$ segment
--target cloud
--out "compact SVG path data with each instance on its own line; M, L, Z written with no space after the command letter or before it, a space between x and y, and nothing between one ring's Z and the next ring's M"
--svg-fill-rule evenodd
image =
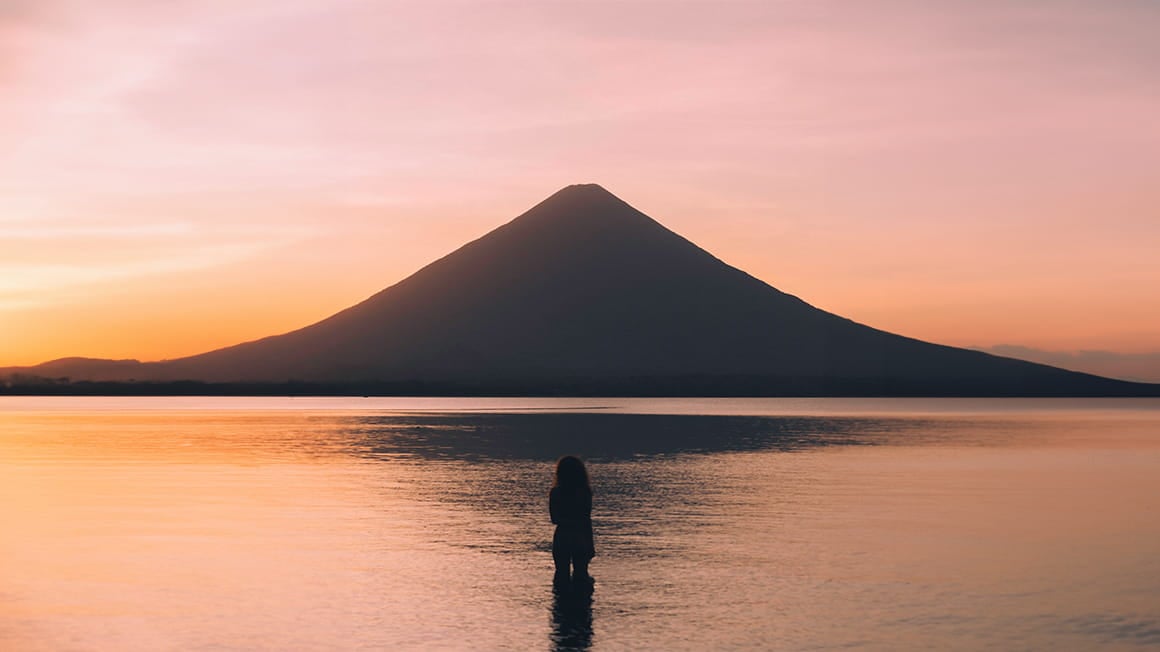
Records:
M1111 96L1124 98L1116 110L1147 120L1158 99L1149 80L1160 55L1150 45L1147 15L1137 16L1117 4L1099 11L1073 6L1080 16L1036 10L1036 3L947 3L934 8L923 3L735 2L374 3L312 0L278 3L252 0L226 4L114 2L94 12L77 5L46 3L71 19L68 40L50 41L39 49L42 81L23 90L34 127L14 156L25 179L46 191L135 191L142 178L163 189L270 188L339 183L361 176L420 178L484 168L497 157L509 169L517 165L609 165L610 154L664 168L694 156L708 167L739 169L783 163L807 150L806 166L869 150L939 147L940 156L973 156L1006 142L1011 128L1070 131L1071 137L1100 140L1099 116ZM1024 150L1040 147L1035 138L1024 138Z
M1108 351L1089 350L1071 351L1050 351L1017 345L1004 344L988 347L973 347L979 350L997 355L1025 360L1098 375L1127 380L1156 383L1160 383L1160 352L1136 353L1120 353Z
M265 243L225 243L207 247L177 256L167 256L126 263L93 265L59 263L35 265L0 262L0 299L13 295L25 300L20 295L43 294L67 289L130 279L135 277L148 276L201 269L229 264L247 258L268 247Z
M50 224L23 222L25 223L5 223L0 220L0 239L10 239L31 240L48 239L58 243L61 239L79 238L90 239L151 238L162 236L182 236L194 233L194 226L188 222L109 224L66 224L62 223Z
M313 227L286 223L270 225L243 222L234 225L192 222L188 220L154 221L79 219L35 219L0 221L0 309L9 311L67 302L79 296L118 291L136 281L167 275L223 268L308 239L317 232Z
M14 275L45 274L43 286L63 288L107 263L115 276L165 259L199 260L233 242L279 241L278 230L312 226L333 235L334 247L317 253L319 270L352 261L406 258L384 234L408 229L447 248L568 182L602 181L700 242L771 282L796 274L797 290L841 313L854 309L872 281L895 297L883 310L946 303L947 289L977 313L1006 313L1003 294L1020 292L1025 315L1049 300L1025 279L1044 277L1069 288L1079 273L1126 296L1158 284L1156 266L1130 262L1160 234L1153 170L1160 168L1160 39L1160 5L1144 2L840 0L544 2L305 0L0 0L0 258ZM896 329L929 339L961 342L966 317L947 314L953 328L918 330L913 319ZM1123 309L1132 331L1154 331L1155 312ZM877 256L899 271L895 286L869 274ZM1141 301L1103 293L1101 315ZM1001 276L1002 286L981 287L971 275ZM270 265L300 266L290 255Z

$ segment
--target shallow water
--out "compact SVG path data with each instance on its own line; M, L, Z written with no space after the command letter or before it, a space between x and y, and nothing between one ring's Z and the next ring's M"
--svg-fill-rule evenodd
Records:
M424 399L6 398L0 408L0 650L352 649L1001 649L1134 650L1160 647L1160 400L729 399ZM597 586L592 599L553 596L546 502L552 459L568 451L586 456L596 492Z

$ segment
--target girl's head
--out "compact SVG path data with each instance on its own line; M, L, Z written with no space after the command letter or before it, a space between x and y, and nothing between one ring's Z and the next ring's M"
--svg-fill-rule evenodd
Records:
M578 487L589 488L589 481L587 471L582 461L577 457L569 455L559 459L556 466L556 486L563 487Z

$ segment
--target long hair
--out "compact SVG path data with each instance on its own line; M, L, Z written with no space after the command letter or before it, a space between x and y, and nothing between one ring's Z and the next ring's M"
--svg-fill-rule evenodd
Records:
M555 486L563 488L582 489L591 492L588 475L584 464L578 457L569 455L559 459L556 466L555 479Z

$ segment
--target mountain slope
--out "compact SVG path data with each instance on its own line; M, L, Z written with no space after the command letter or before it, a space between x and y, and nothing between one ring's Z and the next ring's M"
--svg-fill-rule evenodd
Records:
M739 393L821 393L1104 394L1152 392L1140 386L968 350L931 344L883 332L820 310L726 264L594 184L566 187L519 217L353 307L301 330L182 359L143 365L136 377L164 380L193 379L222 382L402 382L460 383L484 389L499 385L529 389L581 382L586 386L634 389L633 383L661 383L665 393L732 391Z
M566 187L516 219L359 304L302 330L164 364L164 376L171 378L280 381L418 380L471 382L693 376L809 378L929 382L1002 387L1007 392L1029 384L1077 386L1101 382L1095 378L977 352L929 344L879 331L825 312L721 262L595 184Z

